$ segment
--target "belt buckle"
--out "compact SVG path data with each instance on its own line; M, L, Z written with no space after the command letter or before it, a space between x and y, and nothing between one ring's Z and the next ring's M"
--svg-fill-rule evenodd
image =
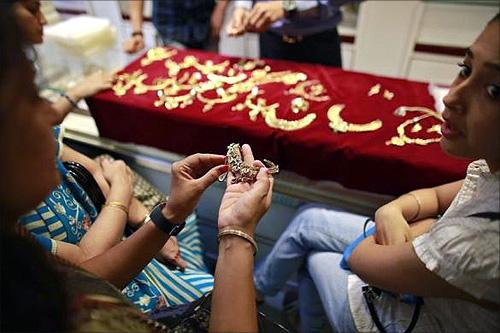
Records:
M289 44L293 44L301 42L303 40L303 36L292 36L285 34L283 34L282 37L282 41Z

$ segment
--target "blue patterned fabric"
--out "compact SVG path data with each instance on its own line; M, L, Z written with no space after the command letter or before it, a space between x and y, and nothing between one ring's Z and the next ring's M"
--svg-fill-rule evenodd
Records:
M186 222L186 226L177 237L181 252L181 256L188 262L188 268L183 272L169 269L154 258L122 291L127 297L143 311L147 312L163 306L182 304L193 301L213 288L213 276L209 274L202 257L202 245L196 223L196 218L193 214ZM20 219L20 224L29 231L46 250L57 254L57 241L78 244L97 217L97 211L84 191L67 171L61 161L57 158L57 167L61 175L62 181L36 209L27 214ZM54 132L55 138L60 138L60 128L56 128Z
M210 29L210 20L215 1L211 0L153 0L152 20L155 27L161 36L165 43L175 41L185 45L185 46L198 48L208 40Z

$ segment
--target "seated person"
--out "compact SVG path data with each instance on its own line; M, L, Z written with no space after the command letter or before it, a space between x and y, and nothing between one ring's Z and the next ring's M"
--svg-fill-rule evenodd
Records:
M457 77L444 101L441 147L449 155L477 160L469 165L465 180L430 188L417 190L401 196L378 209L375 215L375 233L361 241L354 249L347 262L354 274L339 267L344 251L362 232L366 217L319 207L311 207L301 210L278 240L270 254L256 272L254 278L257 291L266 295L274 295L294 272L299 270L299 310L303 332L320 332L329 323L335 332L378 331L362 293L362 286L368 284L386 291L373 304L382 326L389 332L406 330L411 320L415 305L402 302L393 295L409 293L422 297L424 301L414 330L420 332L498 332L500 328L498 317L500 300L499 205L500 159L500 50L500 15L490 21L468 50Z
M114 239L119 243L79 265L94 275L44 252L31 238L18 236L15 229L16 222L21 215L33 208L60 183L60 176L55 167L55 150L51 131L58 119L57 111L40 97L33 82L34 76L30 63L21 51L21 34L13 18L11 1L0 2L0 43L2 50L0 61L0 155L5 157L0 166L0 241L2 260L0 331L78 331L83 332L124 331L158 331L162 325L150 321L130 304L117 289L97 276L107 279L122 288L143 269L170 237L164 228L179 225L194 208L203 191L226 170L223 155L196 154L173 164L170 200L159 212L163 218L155 217L151 223L147 223L126 240ZM254 248L246 239L228 232L233 228L252 236L257 223L269 207L272 189L272 179L262 167L256 180L249 183L228 184L220 207L218 225L220 232L219 255L216 271L217 284L214 289L210 331L256 331L256 313L251 280ZM106 216L124 214L120 208L104 208ZM243 155L248 164L253 159L250 148L244 145ZM129 173L122 170L119 175L131 183ZM125 169L120 162L109 167L114 170ZM90 250L104 249L102 244L94 243ZM60 243L67 249L73 245Z
M135 228L139 227L149 212L133 195L133 176L131 170L121 161L111 161L104 158L100 167L97 163L58 141L57 147L61 147L60 156L55 161L62 181L35 209L21 217L20 224L34 235L47 251L74 264L78 265L106 252L121 241L127 223ZM159 260L179 268L173 270L154 258L137 276L135 276L122 291L132 302L146 312L167 306L192 302L213 288L213 276L209 273L202 256L203 251L195 216L191 215L186 221L186 225L178 237L172 236L159 252ZM82 187L76 182L63 164L63 160L79 162L90 170L102 189L107 202L102 209L95 207ZM56 137L60 138L59 128L55 128Z
M100 91L111 88L114 80L114 74L97 71L80 81L74 86L61 95L54 103L54 109L57 111L58 117L57 123L61 123L69 112L76 106L79 100L91 96ZM14 0L14 12L16 20L22 31L26 43L31 46L43 43L43 27L47 22L45 17L40 8L40 0Z

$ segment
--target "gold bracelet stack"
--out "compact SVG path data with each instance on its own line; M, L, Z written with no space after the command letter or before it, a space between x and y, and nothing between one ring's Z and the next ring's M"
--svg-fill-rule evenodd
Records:
M421 202L420 200L415 193L410 192L406 194L414 198L417 204L417 209L416 214L408 221L413 221L419 216L421 209Z
M251 243L254 249L254 256L257 254L258 248L256 241L249 235L239 230L233 229L228 229L219 233L217 237L217 242L219 243L223 236L232 235L242 238Z
M117 208L121 210L128 216L129 213L128 208L127 206L119 202L115 201L111 201L111 202L106 203L103 205L103 209L105 207L112 207Z

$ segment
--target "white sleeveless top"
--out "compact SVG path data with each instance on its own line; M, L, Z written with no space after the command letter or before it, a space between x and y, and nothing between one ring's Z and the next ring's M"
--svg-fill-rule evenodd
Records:
M500 221L492 221L486 218L466 217L472 214L484 212L499 212L500 208L499 190L500 186L500 171L492 175L484 159L470 163L467 176L461 189L444 215L432 227L429 232L418 237L412 242L417 255L427 268L454 286L479 299L500 304ZM500 332L500 313L485 309L475 304L457 299L434 298L426 297L416 326L413 332ZM384 295L381 300L376 302L377 312L387 332L404 332L410 321L413 313L414 305L407 305L388 295ZM361 332L374 332L378 331L372 320L360 289L365 283L354 274L348 277L348 291L350 307L356 328Z

